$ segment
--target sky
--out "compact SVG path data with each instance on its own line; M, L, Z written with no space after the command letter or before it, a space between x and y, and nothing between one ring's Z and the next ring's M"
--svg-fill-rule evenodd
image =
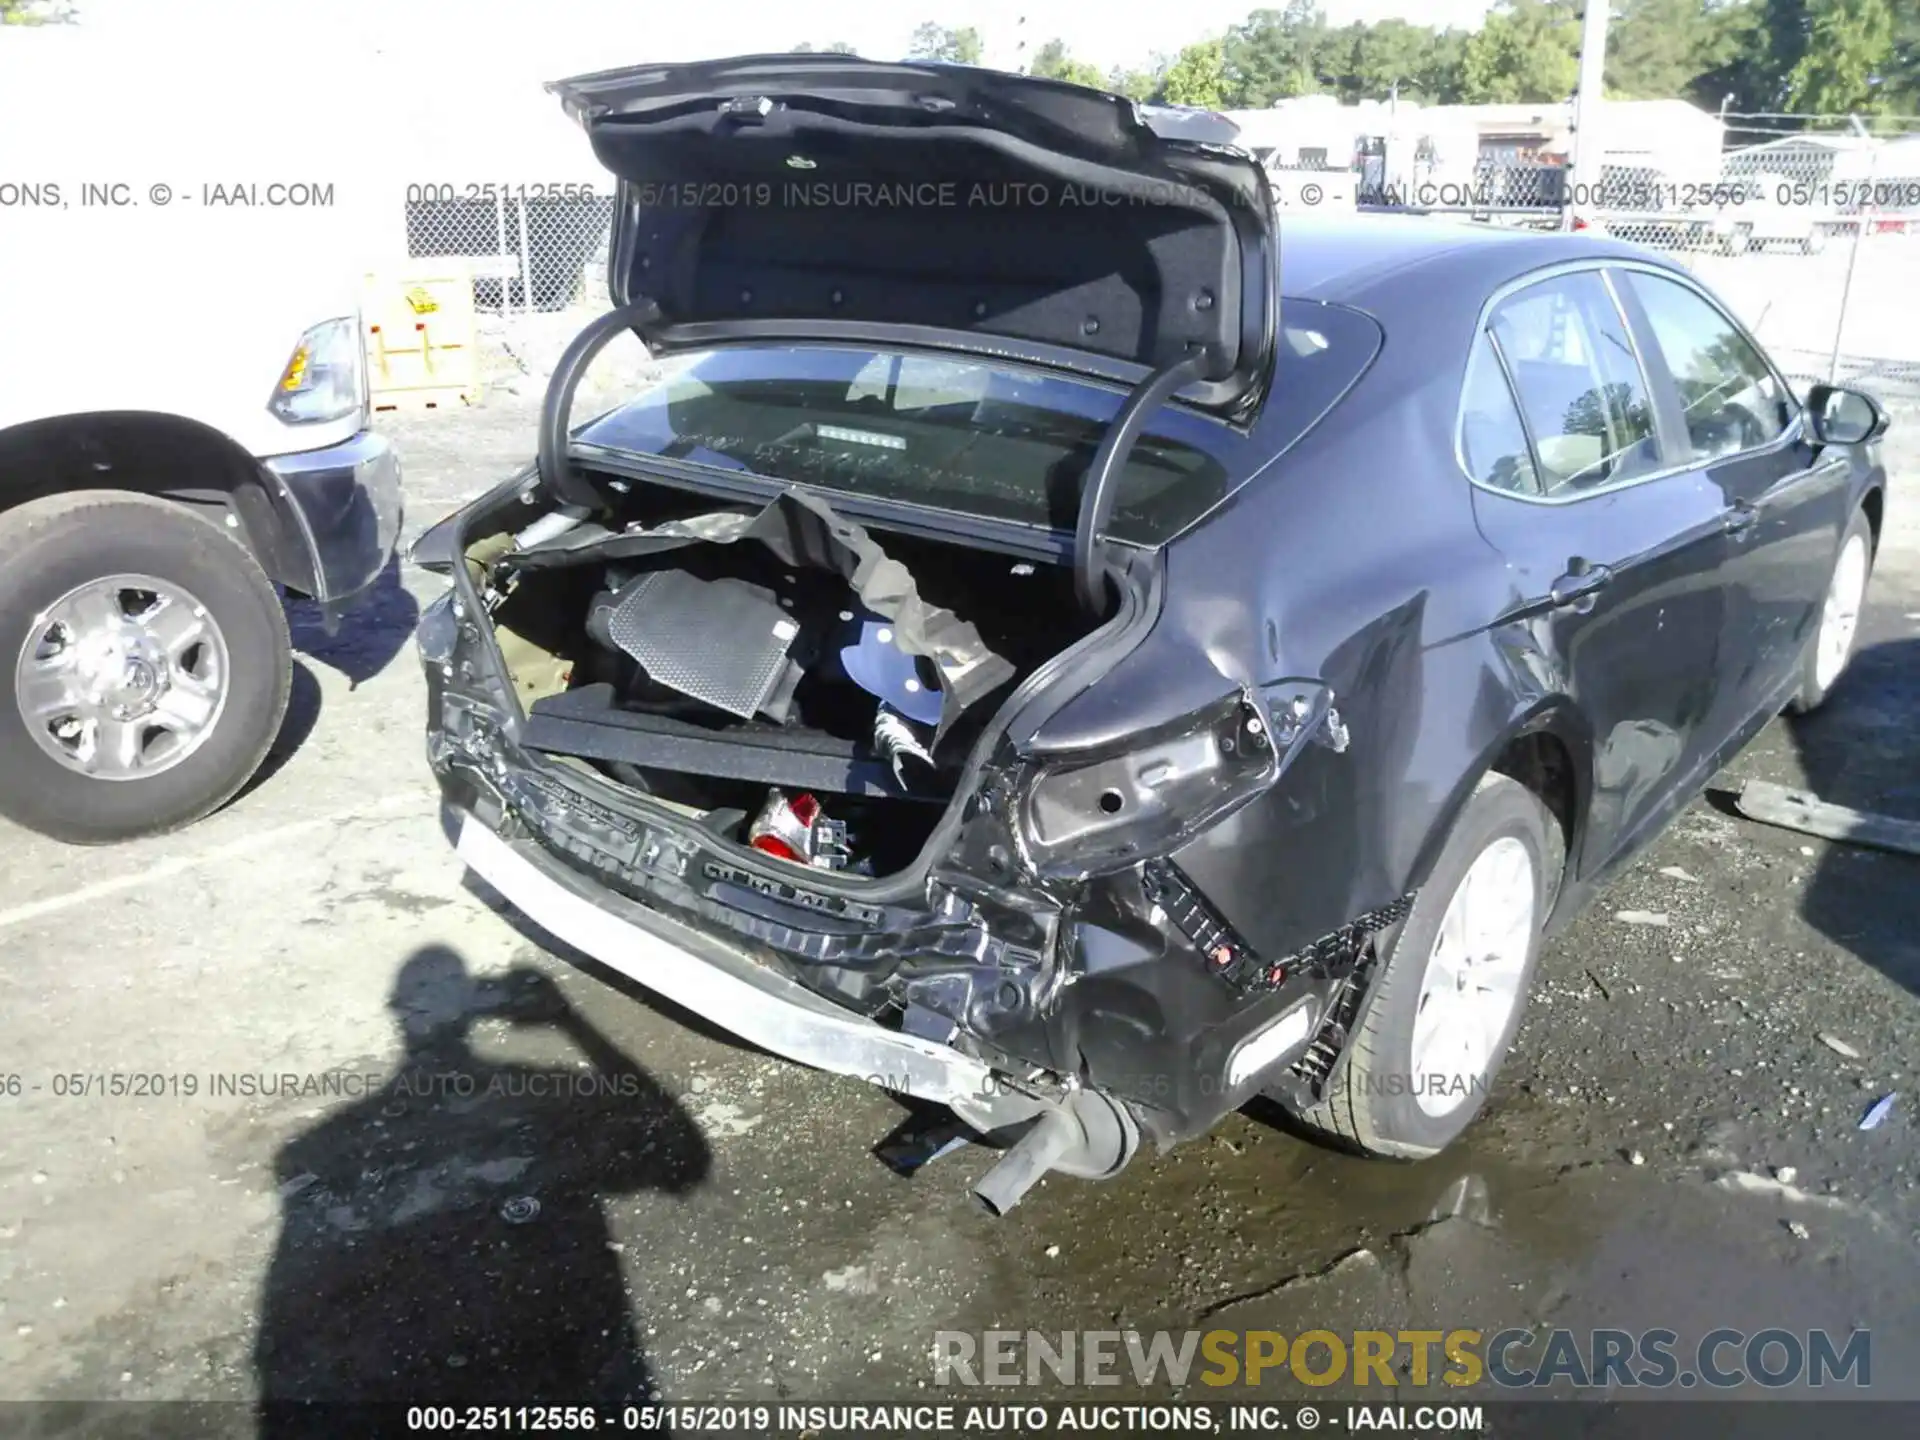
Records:
M79 0L84 25L101 37L224 37L235 49L266 44L323 50L332 45L402 47L418 54L426 76L457 55L461 64L500 71L541 70L546 77L647 61L686 60L843 40L873 58L898 58L921 20L976 27L992 46L1020 33L1030 35L1029 49L1059 37L1072 53L1102 67L1143 64L1156 52L1171 53L1236 23L1259 6L1259 0L1132 0L1119 4L1087 0L917 0L887 5L868 0L421 0L330 0L316 6L248 0ZM1486 0L1321 0L1333 23L1398 17L1434 24L1477 25L1488 7Z

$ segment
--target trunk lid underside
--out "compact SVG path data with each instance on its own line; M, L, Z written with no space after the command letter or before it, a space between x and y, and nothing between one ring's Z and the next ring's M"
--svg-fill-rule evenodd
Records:
M549 86L586 130L597 156L622 182L608 277L615 300L659 307L651 344L699 328L828 337L851 326L884 324L985 343L1000 339L1060 349L1105 370L1159 371L1195 353L1205 357L1190 398L1204 404L1232 405L1255 384L1270 345L1270 206L1263 172L1231 143L1229 122L1210 129L1189 116L1138 108L1124 98L1049 80L936 64L881 64L831 56L777 56L586 75Z

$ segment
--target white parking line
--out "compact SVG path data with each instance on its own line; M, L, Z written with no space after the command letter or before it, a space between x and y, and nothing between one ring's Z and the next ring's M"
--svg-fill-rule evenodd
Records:
M206 850L164 860L135 872L0 911L0 931L182 874L213 862L257 857L264 848L307 833L330 829L351 821L399 812L417 806L425 810L437 804L437 791L421 790L391 794L371 803L257 832Z

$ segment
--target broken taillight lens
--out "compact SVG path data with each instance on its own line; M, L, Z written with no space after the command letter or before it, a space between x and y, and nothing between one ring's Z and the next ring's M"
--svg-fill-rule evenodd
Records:
M1326 685L1289 681L1230 696L1132 744L1127 750L1091 760L1044 765L1028 780L1020 807L1020 840L1034 872L1053 878L1079 878L1111 872L1172 851L1272 787L1306 742L1317 739L1337 750L1345 749L1346 734Z

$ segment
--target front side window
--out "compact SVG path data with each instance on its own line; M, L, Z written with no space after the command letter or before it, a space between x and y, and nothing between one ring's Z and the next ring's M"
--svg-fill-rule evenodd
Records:
M1691 457L1700 462L1764 446L1783 435L1795 413L1795 401L1762 356L1732 323L1702 296L1681 283L1636 270L1627 276L1680 394Z
M1597 272L1583 271L1536 283L1503 302L1494 312L1488 326L1508 365L1533 441L1542 494L1561 497L1616 484L1663 468L1648 391L1624 324L1606 284Z

